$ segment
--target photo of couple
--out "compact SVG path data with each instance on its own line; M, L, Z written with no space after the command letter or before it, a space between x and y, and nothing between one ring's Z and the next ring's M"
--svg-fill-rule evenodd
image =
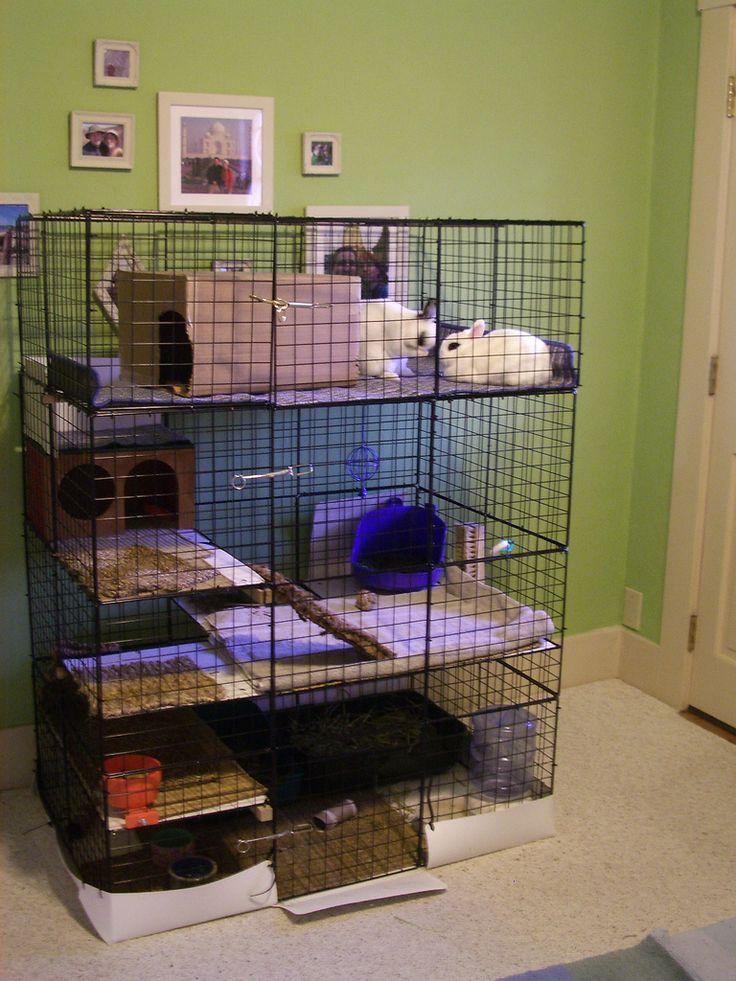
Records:
M123 144L124 134L123 126L110 126L103 124L89 124L84 127L84 142L82 146L82 156L120 157L124 156L124 148Z

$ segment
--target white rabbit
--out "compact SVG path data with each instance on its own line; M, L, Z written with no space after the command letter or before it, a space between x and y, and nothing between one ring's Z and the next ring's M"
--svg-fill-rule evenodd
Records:
M369 300L361 302L361 338L359 360L359 369L362 376L385 378L397 378L403 375L414 375L407 363L407 357L426 357L436 344L436 304L431 299L420 313L396 302L387 300Z
M487 333L485 321L477 320L470 329L452 334L443 341L439 350L440 373L446 378L490 386L527 388L548 385L552 378L552 364L550 348L540 338L516 328L500 328Z

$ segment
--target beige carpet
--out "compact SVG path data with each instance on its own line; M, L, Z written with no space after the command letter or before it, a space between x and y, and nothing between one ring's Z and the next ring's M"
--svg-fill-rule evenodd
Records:
M447 892L296 920L280 909L269 909L107 947L89 929L70 881L57 862L53 837L39 805L28 790L0 793L0 845L2 849L3 915L0 960L3 976L16 981L71 979L118 981L140 975L182 981L270 979L277 981L321 981L336 973L357 981L381 977L404 981L489 981L547 965L565 963L636 944L656 928L676 934L736 915L736 746L680 717L674 710L615 680L565 690L562 701L556 792L558 834L553 838L434 870L447 886Z

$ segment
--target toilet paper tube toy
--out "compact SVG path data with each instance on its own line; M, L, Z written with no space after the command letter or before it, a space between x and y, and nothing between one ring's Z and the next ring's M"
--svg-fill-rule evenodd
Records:
M316 827L320 830L326 830L344 821L356 816L358 812L354 801L347 799L338 804L334 805L314 815L312 819Z

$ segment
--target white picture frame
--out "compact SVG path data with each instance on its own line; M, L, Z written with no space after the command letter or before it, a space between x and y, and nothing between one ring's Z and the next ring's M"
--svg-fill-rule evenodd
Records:
M316 176L331 176L340 175L342 168L342 145L341 134L322 132L305 132L302 137L302 174Z
M252 264L249 260L243 259L213 259L211 263L211 269L213 272L226 273L239 273L252 271Z
M392 219L409 219L411 209L404 205L380 206L324 206L310 205L305 208L305 216L316 219L331 219L327 222L307 225L306 258L306 271L315 274L337 272L360 275L363 282L362 299L390 299L404 304L408 303L409 269L409 242L408 229L398 224L391 224ZM386 268L376 270L375 277L371 259L364 263L358 255L356 264L350 260L343 266L335 266L335 253L356 245L375 257L379 249L378 265ZM380 223L384 219L388 222L384 225Z
M137 88L139 83L139 74L140 54L138 42L123 41L104 39L97 39L94 43L94 82L95 86Z
M70 166L74 168L96 168L112 170L118 169L129 170L133 168L135 144L135 116L127 114L74 111L70 115ZM102 141L98 139L98 134L102 134Z
M159 92L158 97L159 169L159 207L163 210L213 212L270 212L273 208L273 170L274 102L273 97L239 96L167 92ZM234 176L224 169L225 160Z
M14 276L18 270L18 256L22 256L20 271L24 274L33 274L36 270L37 253L35 239L31 229L27 241L19 242L16 226L17 219L28 214L37 214L40 210L40 195L35 193L0 192L0 277Z

